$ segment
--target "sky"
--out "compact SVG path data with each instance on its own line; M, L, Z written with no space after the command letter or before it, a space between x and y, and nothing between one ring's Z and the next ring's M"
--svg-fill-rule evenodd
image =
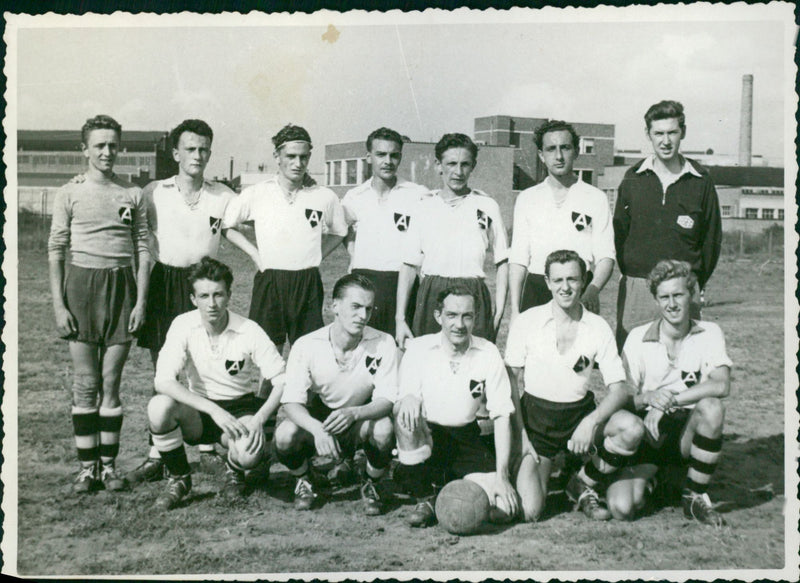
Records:
M186 118L205 118L216 132L208 175L227 175L231 155L235 175L266 162L268 171L275 171L269 140L288 121L307 127L315 144L312 172L323 170L325 143L361 141L376 127L389 126L418 141L436 141L445 132L459 131L472 135L474 117L493 115L531 116L616 124L616 148L650 150L644 134L643 114L650 105L662 99L676 99L685 106L688 130L683 149L712 149L719 154L737 154L742 75L754 74L753 153L780 158L784 151L786 52L795 32L769 14L750 13L746 20L725 21L730 7L716 6L701 13L686 8L655 23L650 12L622 8L610 22L593 10L574 11L575 17L544 18L537 10L495 15L490 19L452 18L445 14L398 18L384 14L360 20L330 13L323 18L299 16L279 21L245 16L237 20L212 16L184 27L183 22L106 18L99 21L77 17L18 27L16 50L17 127L21 129L78 129L86 118L103 112L116 118L127 130L167 130Z

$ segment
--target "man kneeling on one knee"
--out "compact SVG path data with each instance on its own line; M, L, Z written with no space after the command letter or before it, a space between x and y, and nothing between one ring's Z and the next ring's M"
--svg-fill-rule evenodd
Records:
M323 483L310 464L313 454L335 458L342 465L351 466L353 454L357 446L362 445L366 456L366 474L362 481L361 492L366 514L377 515L383 512L383 502L377 484L388 468L394 443L393 425L389 416L397 393L397 348L392 337L366 325L372 313L375 299L374 285L362 275L349 274L337 281L332 292L333 323L298 339L288 357L286 382L275 440L278 458L296 478L294 507L298 510L310 510L317 499L317 490Z
M242 496L246 491L245 472L269 463L264 425L278 407L283 387L284 363L271 340L257 324L228 310L233 275L227 266L208 257L190 268L191 301L198 309L178 316L172 322L157 361L155 380L156 395L149 401L148 414L153 441L165 464L169 480L166 491L156 500L156 506L163 509L174 508L191 490L191 471L183 444L212 443L218 441L228 449L225 492ZM273 389L266 401L253 395L249 372L256 366L264 379L272 381ZM189 388L184 387L177 379L184 369L189 381Z
M434 501L436 492L449 481L463 478L475 481L485 490L492 506L490 518L494 521L507 521L515 517L521 505L514 486L516 475L511 464L511 416L514 411L509 381L500 353L493 343L471 334L475 319L475 297L467 287L452 286L439 293L434 316L442 328L441 332L409 340L400 370L399 399L394 411L399 462L393 478L419 501L408 520L410 526L423 527L435 523ZM494 444L487 443L481 436L475 415L484 405L494 423ZM522 508L529 502L523 497Z
M709 500L707 489L721 452L725 408L720 400L729 394L731 361L727 354L723 333L716 323L691 319L691 297L697 280L688 262L662 259L648 275L649 286L660 310L659 318L648 324L633 329L625 342L623 353L630 383L637 391L633 399L634 409L643 419L647 434L636 457L636 465L624 473L624 478L608 489L608 501L611 511L623 518L632 518L643 508L658 466L679 465L687 472L681 497L684 513L687 518L717 527L726 523Z
M510 329L507 344L506 363L510 368L516 407L520 418L523 459L520 470L531 490L520 494L534 499L532 510L525 519L536 520L544 509L553 457L563 450L579 455L591 454L590 458L568 483L567 494L588 517L595 520L605 520L611 517L610 511L600 505L598 493L635 452L644 434L642 422L633 414L622 409L629 397L623 364L617 352L614 335L605 320L581 306L581 293L586 275L586 264L575 251L559 250L548 255L545 262L545 281L554 298L549 303L526 310L515 319ZM588 385L595 362L598 366L609 392L597 406Z

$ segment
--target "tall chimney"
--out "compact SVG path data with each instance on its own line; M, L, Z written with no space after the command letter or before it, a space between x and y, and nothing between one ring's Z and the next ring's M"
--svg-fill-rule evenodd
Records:
M753 96L753 74L743 75L742 84L741 114L739 144L739 166L751 166L752 144L752 118Z

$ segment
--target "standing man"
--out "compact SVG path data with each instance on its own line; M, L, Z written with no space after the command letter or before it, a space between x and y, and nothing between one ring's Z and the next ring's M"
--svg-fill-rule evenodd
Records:
M391 336L367 326L373 308L375 291L371 282L359 274L348 274L337 281L332 292L333 323L304 336L293 345L288 361L286 387L281 401L283 419L276 428L275 443L278 458L296 478L294 506L298 510L310 510L318 497L314 487L320 483L310 466L313 454L351 460L357 446L362 445L366 456L366 475L360 487L366 515L377 515L383 513L383 502L375 483L384 476L391 460L394 436L390 415L397 392L397 349Z
M653 146L654 154L631 167L621 182L613 220L617 258L622 276L619 289L617 323L617 343L621 350L628 333L633 327L647 323L657 316L646 278L658 261L669 258L687 261L691 266L700 288L704 288L716 265L720 253L722 232L720 211L716 190L707 170L679 153L680 144L686 133L684 107L676 101L662 101L650 107L645 115L646 133ZM699 317L699 303L693 302L693 315Z
M584 261L574 250L559 250L549 254L545 262L545 278L553 298L551 302L525 311L512 323L507 343L506 363L510 368L515 404L521 431L523 454L531 454L523 459L520 474L526 474L533 503L533 520L544 510L553 458L562 450L582 455L591 453L591 459L571 478L566 493L588 517L594 520L607 520L612 515L599 504L598 489L607 484L612 475L634 454L644 434L642 423L635 415L622 409L628 400L623 364L616 350L613 333L603 318L584 309L579 299L587 271ZM591 372L597 362L609 393L597 406L588 386Z
M57 329L62 338L68 340L73 369L72 400L72 418L80 468L74 487L76 493L85 493L104 487L108 490L123 490L127 483L115 470L123 414L119 393L121 376L134 333L138 331L144 319L149 273L149 258L146 208L140 188L117 177L113 170L121 139L121 125L109 116L99 115L86 121L81 131L81 146L88 163L85 182L78 184L70 183L60 188L56 196L48 245L50 282ZM68 249L70 253L70 265L65 277L65 262ZM136 280L133 271L133 264L138 264Z
M532 501L524 494L531 491L531 485L521 485L511 462L511 416L514 412L509 380L497 347L489 341L472 335L476 302L473 292L468 287L455 285L438 293L435 314L442 331L409 340L401 366L399 399L394 409L399 463L394 476L419 502L407 521L414 527L427 527L435 522L434 502L437 491L450 481L465 478L476 482L485 490L493 508L491 515L494 521L512 520L521 506L514 485L518 485L525 516L529 516ZM481 438L477 418L480 409L486 410L494 425L494 448Z
M706 492L720 457L724 419L724 407L721 400L729 395L731 361L727 354L723 333L715 323L691 319L690 303L696 277L688 262L663 259L649 274L648 282L660 312L659 319L631 331L623 350L629 381L637 391L633 399L634 408L643 419L647 434L636 457L638 465L627 470L623 479L608 488L608 502L611 512L620 518L631 519L644 507L648 480L654 476L658 466L673 464L681 466L687 471L682 497L684 516L718 528L726 522L714 509Z
M291 344L299 337L323 326L322 314L323 290L319 269L320 262L340 244L347 231L343 210L336 194L329 189L315 184L307 187L307 169L312 150L311 138L304 128L288 124L272 138L279 170L275 177L247 188L227 206L224 223L233 227L250 220L254 221L258 255L257 267L259 271L255 275L249 317L261 325L281 352L287 337Z
M351 258L351 271L371 280L377 291L370 326L394 336L396 328L395 315L399 271L403 264L402 251L403 242L416 213L421 198L428 194L428 189L415 183L398 179L397 173L402 157L403 140L399 132L386 128L379 128L369 135L366 142L367 160L372 170L371 178L347 192L341 201L350 230L345 241ZM407 313L413 309L413 304L409 302Z
M245 495L247 486L245 472L253 469L267 457L268 440L264 433L264 424L277 411L282 391L284 364L274 345L258 325L228 310L233 276L228 266L205 256L187 275L192 289L190 298L197 310L179 315L173 320L158 359L155 381L157 394L148 403L148 414L153 440L167 469L169 481L166 490L156 501L156 508L167 510L175 507L192 489L191 472L183 443L219 443L228 448L225 491L231 495ZM248 373L255 365L264 378L273 381L275 388L266 401L253 394ZM178 380L179 374L185 371L189 381L187 389Z
M512 318L529 308L551 302L552 296L545 280L544 265L548 254L559 249L571 249L578 253L590 268L581 298L584 306L592 312L599 313L599 294L612 274L615 254L612 224L607 197L602 191L578 179L572 169L579 150L579 137L572 125L562 121L550 120L536 128L535 137L539 157L549 173L544 181L520 193L515 204L513 236L509 258L509 277L510 301Z
M453 285L467 286L477 300L474 309L474 334L493 341L504 311L508 284L507 237L497 202L487 194L470 188L467 182L477 163L478 148L467 135L455 133L444 135L435 146L436 167L443 180L443 188L420 202L417 220L413 220L404 244L403 261L398 279L396 317L397 323L396 338L399 346L403 348L406 338L440 331L440 325L434 315L437 308L437 297L441 291ZM496 268L496 303L493 310L490 292L485 283L483 266L486 252L491 247ZM417 268L421 268L422 280L417 299L413 323L410 329L406 317L406 311Z
M235 195L226 185L204 180L204 171L210 159L213 131L205 121L190 118L182 122L170 132L174 160L178 163L178 174L166 179L152 182L145 187L143 195L147 206L151 256L154 262L150 277L147 308L144 322L138 336L138 345L149 350L154 367L172 321L176 316L195 309L191 299L192 290L187 276L191 266L205 256L217 258L222 235L253 257L257 258L257 250L240 232L229 228L223 221L225 209ZM127 474L129 482L154 481L163 478L163 465L157 449L151 442L149 456L140 466ZM215 454L214 443L200 443L200 453Z

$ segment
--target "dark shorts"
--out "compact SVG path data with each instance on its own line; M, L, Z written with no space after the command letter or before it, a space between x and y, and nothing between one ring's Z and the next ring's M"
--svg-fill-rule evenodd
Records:
M492 313L493 315L491 294L482 278L449 278L433 275L428 275L422 279L417 297L412 332L416 337L441 331L441 327L434 318L434 314L438 294L446 288L454 285L465 286L474 294L477 300L473 334L493 342L495 341L496 332L493 328Z
M482 437L477 422L459 427L452 427L429 423L433 443L432 452L429 462L432 469L433 482L442 485L456 479L460 479L471 473L480 472L496 472L496 461L494 448L490 446L488 440Z
M70 265L66 275L64 293L66 307L77 321L77 334L61 337L67 340L107 346L126 343L132 341L133 335L127 331L130 315L136 302L137 292L132 267L97 269Z
M680 408L669 414L665 414L659 422L659 439L656 443L647 432L637 452L631 462L632 465L643 464L652 464L660 466L671 465L686 465L689 460L681 455L680 446L682 437L692 411L691 409ZM637 411L636 414L643 419L648 411Z
M265 400L258 398L252 392L234 399L213 401L219 406L237 418L249 415L254 415L264 404ZM184 439L190 445L219 443L223 432L208 414L200 412L199 414L202 422L202 434L198 439L194 440ZM271 440L273 431L269 431L269 422L265 428L265 436L267 443Z
M322 327L323 286L319 271L316 267L297 271L269 269L255 273L249 317L262 327L275 345L280 348L285 342L287 337L292 344L300 337Z
M396 331L396 307L398 276L398 272L390 271L379 271L364 269L353 269L352 273L364 276L372 282L375 287L375 300L374 309L369 322L369 326L394 336ZM406 322L413 322L414 310L419 283L415 277L406 311Z
M584 398L576 402L564 403L545 400L526 393L522 394L521 403L523 421L527 435L538 455L553 459L558 452L567 451L567 445L573 433L581 421L596 408L593 392L588 391Z
M164 343L168 329L176 316L194 309L190 296L192 288L188 280L188 273L190 268L178 268L156 262L151 272L150 277L144 323L138 334L138 346L159 352Z
M527 272L522 288L520 302L520 312L532 307L546 304L553 299L552 294L547 286L544 275ZM593 277L593 272L589 271L586 278L586 282L591 282Z

